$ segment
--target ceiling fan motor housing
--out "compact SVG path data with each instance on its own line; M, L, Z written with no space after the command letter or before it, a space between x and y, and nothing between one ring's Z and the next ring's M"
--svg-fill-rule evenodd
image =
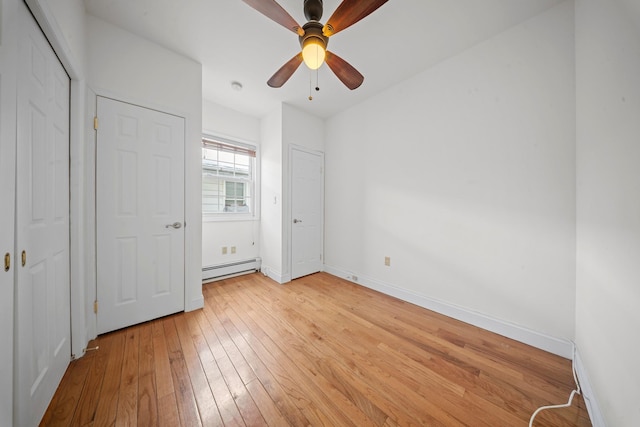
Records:
M322 18L323 10L323 5L322 0L304 0L304 13L307 20L312 21L318 21Z
M299 37L300 44L303 49L306 41L311 38L315 38L321 40L325 50L329 40L329 38L323 35L322 28L323 30L323 25L316 21L311 21L306 23L303 27L305 34Z

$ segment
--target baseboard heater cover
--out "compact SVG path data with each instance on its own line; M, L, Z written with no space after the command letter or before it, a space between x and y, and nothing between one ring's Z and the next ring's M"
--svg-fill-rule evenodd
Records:
M261 265L261 258L257 257L252 259L203 267L202 272L202 280L214 280L238 274L260 271Z

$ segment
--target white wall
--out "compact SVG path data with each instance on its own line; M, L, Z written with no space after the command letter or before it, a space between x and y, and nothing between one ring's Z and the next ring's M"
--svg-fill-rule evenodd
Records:
M640 29L626 10L615 0L578 0L576 4L577 112L577 301L577 324L576 339L580 355L607 425L621 427L640 425L640 345L638 338L640 327L640 55Z
M261 120L262 148L262 184L261 245L260 251L263 262L262 270L268 276L280 283L290 282L291 278L290 233L291 229L289 166L289 148L293 145L320 152L324 150L324 121L314 116L283 103L281 106Z
M346 276L358 275L358 280L415 301L433 300L550 337L573 339L575 312L575 124L573 4L569 1L440 64L327 121L326 138L326 218L325 262L329 271ZM392 258L390 268L384 265L385 256ZM566 344L558 352L568 356Z
M83 0L46 0L46 4L41 0L36 1L42 5L46 5L50 9L60 28L70 53L78 67L83 71L85 67L85 10Z
M324 151L325 141L325 124L324 120L298 109L288 104L283 104L282 108L283 112L283 128L282 132L283 143L285 146L294 145L305 148L309 150L321 152ZM284 152L289 153L287 148Z
M308 150L319 152L324 152L325 126L324 120L297 109L290 105L284 103L282 107L283 113L282 132L283 146L282 159L283 171L283 228L282 232L283 246L283 268L286 278L290 281L292 272L291 259L291 229L292 225L291 208L291 184L290 180L291 168L289 157L291 146L301 147Z
M282 108L280 107L270 113L261 120L261 209L260 232L260 252L262 259L262 272L281 284L287 281L283 276L283 247L282 232L283 228L282 205L282 159Z
M201 145L202 123L202 66L197 63L94 17L87 15L87 66L88 84L99 95L104 95L185 117L186 121L185 160L185 220L187 224L185 231L185 302L187 310L192 310L203 306L201 283L202 220L201 215Z
M213 133L218 136L226 137L248 142L258 145L260 138L260 119L228 108L209 100L202 100L203 123L203 131Z
M259 216L255 220L211 221L204 220L202 224L202 266L205 267L254 258L259 256L260 243L259 238ZM207 100L203 100L203 129L205 133L255 145L259 147L260 135L260 119L227 108ZM221 250L223 246L229 247L236 246L236 254L231 254L229 250L224 256Z

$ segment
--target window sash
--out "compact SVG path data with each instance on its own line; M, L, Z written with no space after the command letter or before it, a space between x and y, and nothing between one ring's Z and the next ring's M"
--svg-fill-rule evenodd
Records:
M254 181L256 149L242 144L238 145L203 137L202 142L203 153L202 170L202 207L203 215L224 216L231 215L254 214L255 205L254 190L255 185ZM211 159L206 158L207 153L204 149L211 150Z

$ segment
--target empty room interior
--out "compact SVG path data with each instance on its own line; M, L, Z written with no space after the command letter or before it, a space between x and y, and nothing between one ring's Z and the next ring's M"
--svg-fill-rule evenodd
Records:
M342 0L135 0L0 0L0 173L2 194L0 248L5 268L0 274L0 425L26 427L38 425L465 425L628 426L640 426L640 140L640 3L636 0ZM537 408L568 403L568 408L544 409L532 419Z

